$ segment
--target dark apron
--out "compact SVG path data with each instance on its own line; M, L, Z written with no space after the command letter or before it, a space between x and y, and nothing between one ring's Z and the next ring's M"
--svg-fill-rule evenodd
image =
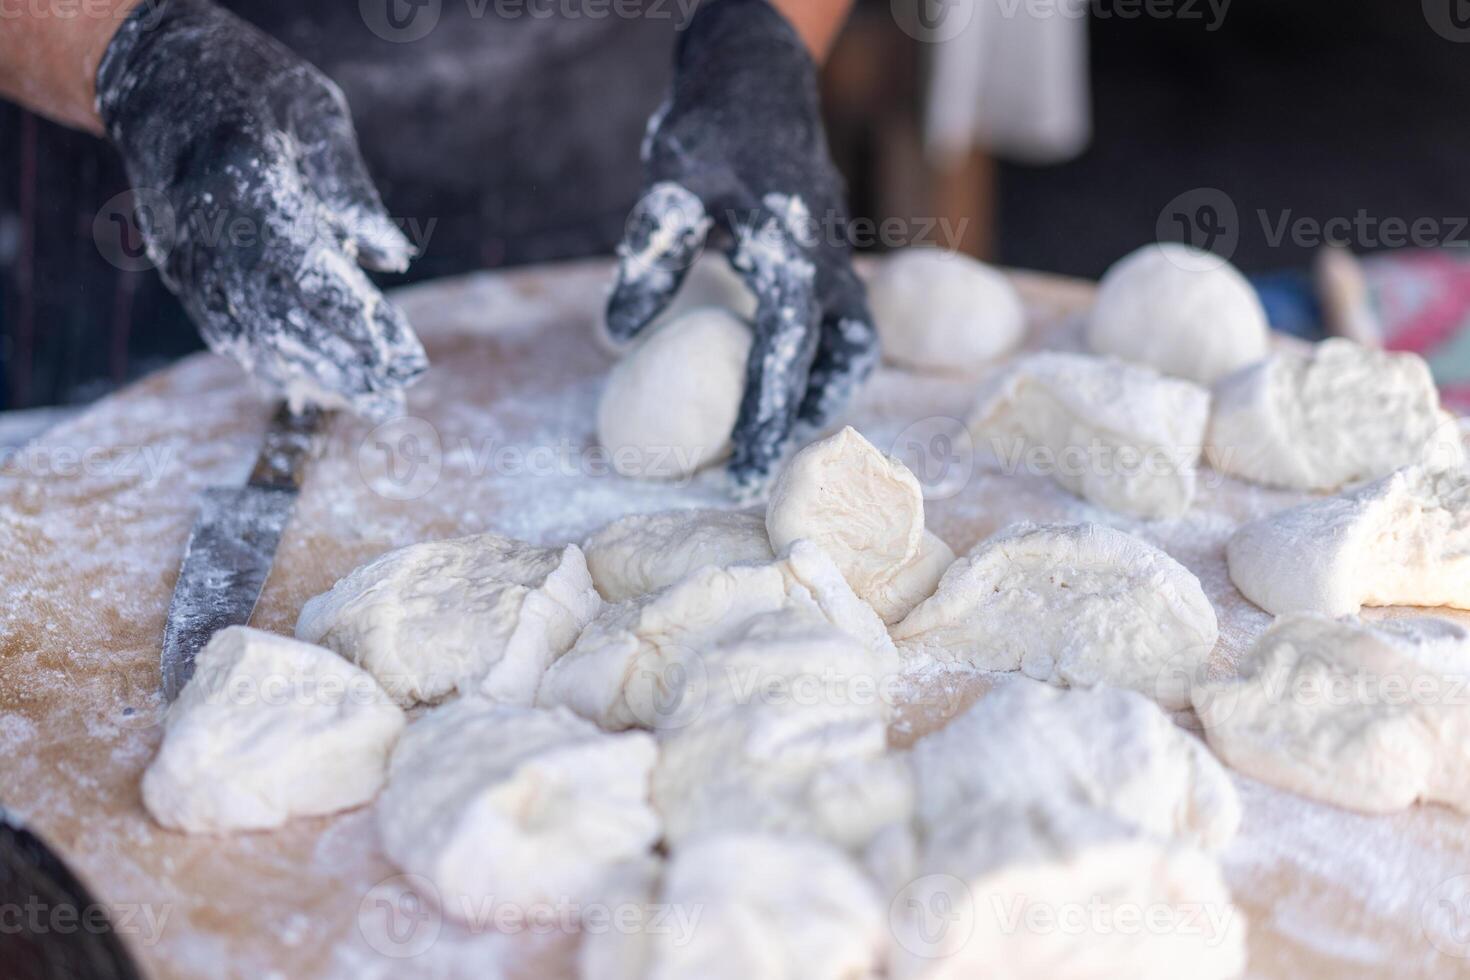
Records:
M682 18L680 3L645 0L645 16L618 18L612 4L571 0L338 0L230 0L226 4L313 62L342 86L353 109L365 156L388 207L423 252L408 276L381 278L385 285L461 272L604 253L616 242L639 187L638 149L646 122L668 84L673 41ZM107 203L128 186L112 147L0 102L0 409L85 400L200 346L193 328L152 271L136 271L139 245L120 222L107 220Z

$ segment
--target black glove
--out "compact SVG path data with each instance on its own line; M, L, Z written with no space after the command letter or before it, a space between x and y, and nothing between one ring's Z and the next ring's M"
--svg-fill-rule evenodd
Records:
M608 330L614 341L629 341L668 304L712 231L759 301L744 397L736 424L730 473L741 495L759 490L780 460L798 422L820 428L836 414L876 362L877 344L862 284L852 270L842 181L830 159L821 120L814 62L790 24L764 0L713 0L702 5L679 40L672 95L651 121L644 149L646 192L630 217L607 315Z
M147 0L124 22L106 51L98 72L98 111L139 196L160 204L137 209L149 256L215 351L233 356L250 372L300 401L348 407L373 419L401 413L404 388L426 370L425 352L401 313L383 298L357 265L380 271L403 271L415 251L386 213L360 156L345 98L335 84L280 44L207 0Z

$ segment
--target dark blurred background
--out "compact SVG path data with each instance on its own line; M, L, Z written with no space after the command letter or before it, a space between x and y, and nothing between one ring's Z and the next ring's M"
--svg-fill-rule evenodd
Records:
M1306 268L1320 243L1308 235L1271 239L1281 221L1367 218L1345 242L1361 253L1383 249L1382 221L1434 221L1429 245L1453 245L1470 205L1464 162L1470 155L1470 31L1457 28L1460 0L1234 0L1217 21L1202 1L1178 0L1172 10L1198 9L1203 16L1094 16L1087 25L1092 137L1080 154L1060 162L1024 165L979 146L939 164L923 147L927 74L935 51L898 28L889 0L861 2L828 65L824 80L833 150L850 181L854 216L946 217L966 223L965 250L1005 264L1095 278L1118 256L1158 236L1172 206L1205 222L1214 241L1221 193L1235 213L1226 243L1236 264L1254 274ZM646 118L667 83L673 22L535 19L499 22L446 0L440 27L418 44L390 44L365 28L356 4L258 0L230 5L313 60L344 86L357 116L366 154L393 215L413 221L428 244L410 279L609 252L638 189L637 148ZM126 182L109 147L0 103L0 408L79 402L199 346L192 329L151 271L139 270L127 220ZM1142 0L1118 0L1094 10L1138 9Z

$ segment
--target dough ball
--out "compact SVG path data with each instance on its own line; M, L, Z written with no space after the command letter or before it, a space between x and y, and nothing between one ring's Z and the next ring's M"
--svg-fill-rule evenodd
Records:
M277 828L293 817L323 815L364 804L375 796L385 780L389 754L405 725L405 715L369 675L328 650L247 627L232 627L217 633L197 656L195 673L168 712L163 740L142 781L143 803L162 826L197 833Z
M922 371L951 374L977 371L1017 346L1025 334L1025 313L1020 297L1008 278L996 269L962 254L930 248L911 248L894 253L881 264L868 285L870 305L885 357L894 363Z
M707 655L732 638L743 635L753 620L771 613L793 610L812 621L829 624L880 656L884 673L898 668L897 654L881 620L851 589L827 555L810 542L798 542L784 559L771 563L702 568L668 589L611 606L587 627L574 646L548 669L537 700L544 706L565 706L609 730L637 727L668 729L688 725L698 718L712 698L723 703L734 696L727 685L742 681L713 666Z
M731 438L744 390L746 366L752 343L751 329L732 313L704 307L648 330L611 371L598 408L597 427L599 442L609 451L613 467L623 475L652 479L680 479L725 459L731 451Z
M1440 408L1438 392L1426 363L1416 354L1375 351L1345 339L1329 339L1306 351L1283 351L1227 377L1217 385L1206 450L1214 468L1263 485L1329 492L1349 483L1381 478L1404 466L1432 459L1445 466L1464 462L1463 446L1456 420Z
M801 977L805 980L847 980L877 976L888 940L884 906L859 867L838 850L821 842L749 833L711 836L677 851L669 864L660 901L664 908L701 910L697 927L686 937L668 928L648 937L648 980L745 980Z
M828 554L859 597L870 603L886 623L895 622L931 593L954 555L943 542L925 531L922 487L914 476L899 460L885 455L849 426L838 433L802 449L773 482L765 521L772 547L780 552L797 540L810 540Z
M1408 619L1369 623L1310 614L1285 615L1263 634L1239 666L1239 676L1202 684L1193 699L1210 743L1228 764L1268 784L1344 807L1372 813L1398 812L1418 802L1443 803L1470 814L1470 722L1461 697L1465 667L1470 661L1470 634L1460 625L1437 619Z
M1230 777L1200 741L1182 731L1151 701L1133 692L1110 687L1087 690L1063 690L1015 676L1000 683L944 728L917 741L911 753L919 798L919 821L934 832L968 811L1054 799L1075 799L1108 813L1147 834L1219 851L1237 834L1242 809Z
M1252 286L1233 266L1210 253L1177 243L1154 243L1142 247L1114 264L1103 277L1087 326L1088 343L1095 352L1146 365L1173 376L1207 385L1267 355L1269 328L1263 306Z
M1105 813L1065 797L974 810L933 833L923 843L914 879L890 904L895 956L888 975L896 980L963 980L986 977L1092 980L1101 977L1127 977L1131 980L1222 980L1239 976L1246 966L1245 916L1233 906L1217 860L1201 850L1148 837ZM1104 910L1143 910L1149 928L1085 928L1100 901ZM1052 928L1026 928L1033 916L1045 916Z
M1128 534L1102 525L1044 525L1018 524L983 542L945 574L935 595L923 602L891 631L902 654L969 663L984 670L1018 670L1035 679L1062 686L1089 687L1104 684L1132 689L1155 699L1169 709L1189 706L1189 683L1211 653L1218 637L1217 618L1197 578L1167 554Z
M658 751L652 738L644 733L607 734L570 713L498 704L468 696L434 709L411 726L392 755L388 785L377 808L379 834L385 855L402 871L427 878L438 893L432 897L448 917L472 921L490 905L526 908L535 904L594 901L616 866L645 855L660 836L659 821L647 802L648 779Z
M1072 353L1047 352L1023 356L982 383L976 406L967 421L978 450L991 452L1008 473L1027 471L1050 477L1067 490L1111 511L1149 519L1177 518L1188 509L1196 489L1198 463L1208 420L1210 393L1199 385L1162 376L1149 368Z
M298 638L327 646L368 670L402 706L437 702L452 693L482 693L499 702L530 704L547 665L570 647L601 606L579 547L545 549L490 534L413 545L387 554L363 566L305 604L295 627Z
M583 545L591 577L603 598L613 603L670 586L699 568L710 565L722 567L741 562L770 561L774 557L767 536L764 514L707 509L699 509L630 516L616 521L591 536Z
M1249 600L1272 614L1315 612L1337 616L1356 614L1363 606L1449 606L1470 610L1470 468L1434 469L1415 465L1341 496L1313 500L1243 526L1227 542L1226 552L1231 580Z

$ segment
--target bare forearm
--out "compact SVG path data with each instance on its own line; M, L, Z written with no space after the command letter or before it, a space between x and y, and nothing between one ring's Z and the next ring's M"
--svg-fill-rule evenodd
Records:
M63 124L100 134L102 130L95 106L95 82L98 65L107 46L121 23L142 0L32 0L24 3L0 0L0 95Z
M853 0L769 0L795 28L806 44L814 59L820 63L825 59L853 4Z

